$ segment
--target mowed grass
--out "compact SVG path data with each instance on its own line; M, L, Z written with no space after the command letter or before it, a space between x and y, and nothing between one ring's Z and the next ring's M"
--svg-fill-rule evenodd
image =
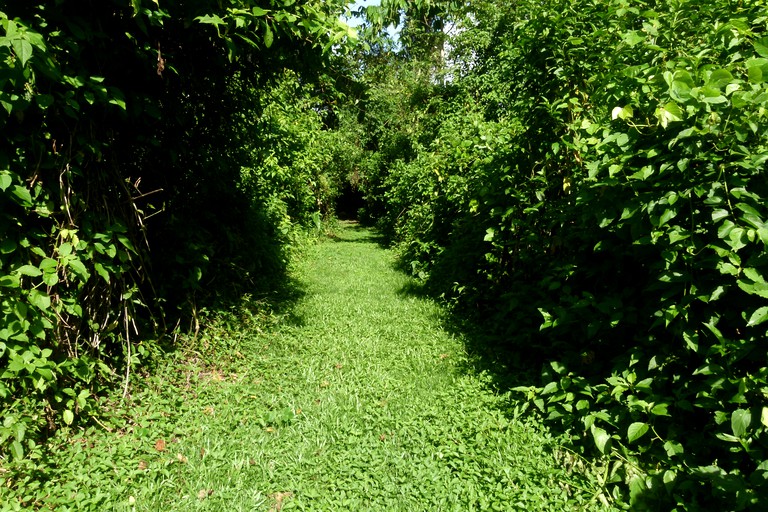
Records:
M557 444L538 423L510 418L510 397L492 392L488 376L467 370L463 340L441 328L441 309L430 301L407 293L409 278L394 270L392 254L375 243L370 232L353 225L345 225L337 237L312 247L295 272L303 294L288 313L268 329L245 325L213 326L199 342L209 345L204 357L187 354L143 386L136 382L130 407L115 406L124 424L108 432L101 428L64 433L52 441L56 453L51 460L38 462L37 471L25 484L37 508L62 510L211 511L273 511L284 510L347 511L595 510L600 507L588 479L556 462ZM17 508L13 500L4 502L3 509ZM35 477L45 483L36 488Z

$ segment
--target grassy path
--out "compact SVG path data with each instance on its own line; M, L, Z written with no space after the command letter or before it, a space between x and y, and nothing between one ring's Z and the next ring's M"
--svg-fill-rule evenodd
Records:
M393 269L391 254L378 246L367 231L351 226L343 230L339 239L318 244L297 271L303 294L290 314L268 332L218 330L210 336L220 347L220 361L206 367L189 364L177 372L175 388L150 382L143 395L137 395L132 425L107 437L92 430L62 448L62 465L49 473L51 503L59 510L68 499L73 509L174 510L268 511L287 510L337 511L546 510L552 511L594 509L597 505L553 459L553 443L537 425L510 419L503 414L506 397L489 392L485 376L460 370L464 355L462 341L440 329L439 308L429 301L404 293L409 279Z

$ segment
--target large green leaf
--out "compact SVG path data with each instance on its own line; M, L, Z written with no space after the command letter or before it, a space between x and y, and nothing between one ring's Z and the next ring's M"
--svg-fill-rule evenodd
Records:
M755 50L761 57L768 58L768 37L765 37L759 40L754 41L753 45Z
M51 300L49 296L45 293L41 291L36 289L32 289L29 293L29 302L37 307L42 310L48 310L51 305Z
M22 67L25 66L28 61L32 56L33 52L33 48L29 41L25 39L13 39L12 42L12 46L17 57L18 57Z
M603 454L607 454L610 450L610 443L611 437L604 429L597 427L593 425L591 430L592 434L595 444L599 451Z
M754 311L750 317L747 325L751 327L751 326L755 326L760 324L768 320L768 306L763 306Z
M749 410L737 409L732 413L731 420L731 426L734 436L741 438L744 437L751 423L751 414Z
M629 443L633 443L647 433L649 429L649 424L642 422L636 422L629 425L627 433L627 439Z

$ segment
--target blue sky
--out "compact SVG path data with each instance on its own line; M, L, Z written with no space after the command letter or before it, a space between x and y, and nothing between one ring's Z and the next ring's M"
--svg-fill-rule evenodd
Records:
M354 11L363 6L380 5L380 0L356 0L350 7L351 10ZM352 19L348 20L348 24L352 26L356 26L360 24L360 21L356 18L353 17Z
M365 7L373 5L380 5L382 0L357 0L352 4L350 6L350 10L355 11L361 7ZM399 37L398 30L393 26L389 26L386 31L393 37L395 41L399 41ZM358 26L361 22L358 18L352 17L351 19L345 20L350 26Z

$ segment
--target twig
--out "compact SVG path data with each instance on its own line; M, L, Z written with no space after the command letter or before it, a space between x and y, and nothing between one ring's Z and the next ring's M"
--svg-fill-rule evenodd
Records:
M127 307L124 310L124 321L126 341L127 360L124 385L123 394L123 399L127 398L128 393L128 389L130 377L131 357L131 353L130 334L128 314Z

